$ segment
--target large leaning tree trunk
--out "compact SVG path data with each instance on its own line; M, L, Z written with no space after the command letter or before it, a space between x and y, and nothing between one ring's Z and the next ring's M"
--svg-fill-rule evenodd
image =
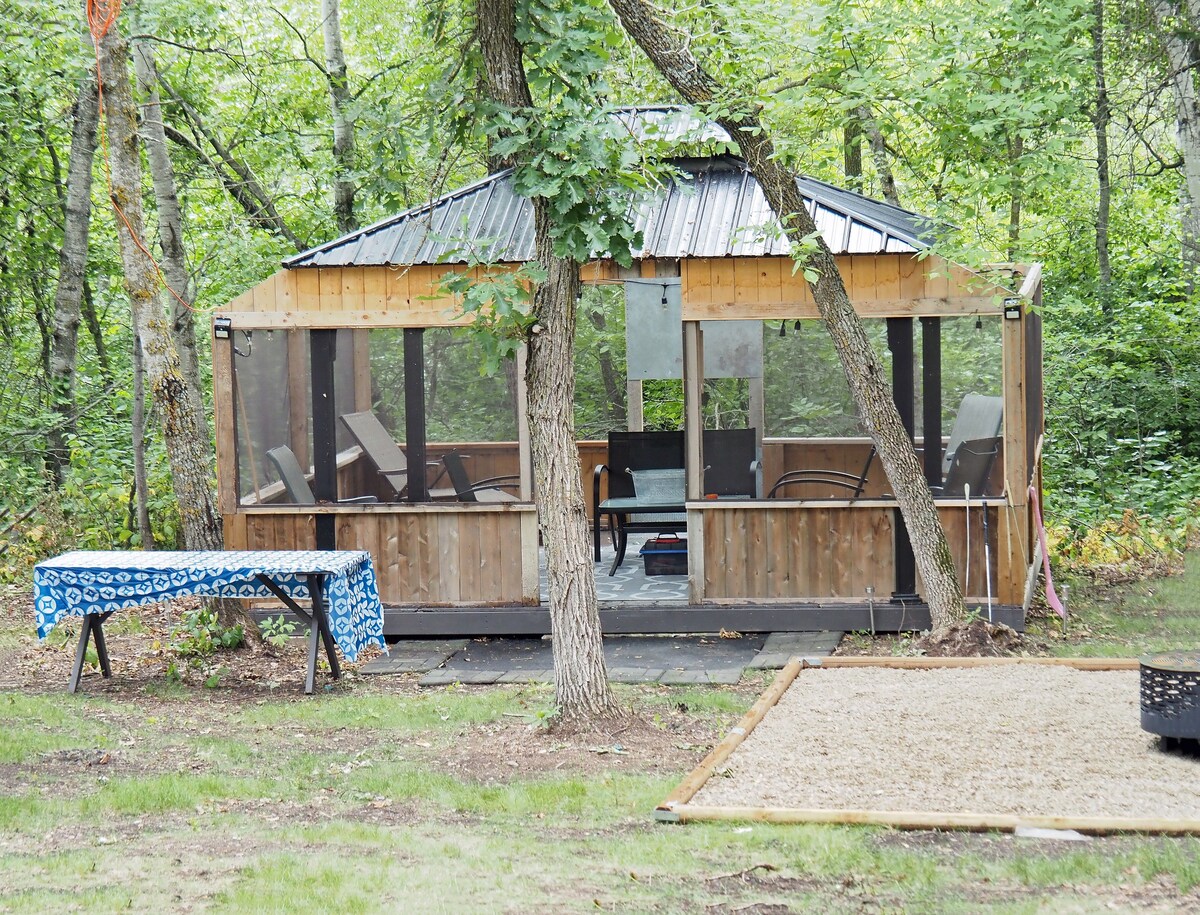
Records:
M607 679L578 452L575 437L574 408L575 378L573 357L577 298L580 289L579 266L574 260L555 256L551 236L552 216L545 198L534 198L536 256L546 276L534 292L534 332L530 338L526 376L532 457L541 531L547 557L557 710L563 723L588 723L620 714ZM495 102L512 109L532 109L533 103L515 34L515 0L478 0L476 7L478 33L486 69L488 90Z
M738 112L739 105L721 104L716 120L739 145L749 168L794 246L801 251L806 239L815 238L818 245L803 266L817 275L810 285L821 316L838 352L858 413L875 446L914 544L917 566L923 581L935 631L965 620L965 608L949 546L930 491L914 449L898 413L881 364L848 297L834 258L818 231L804 203L794 175L779 163L772 142L754 110ZM608 0L625 28L671 85L690 104L704 106L729 99L729 94L702 66L691 52L687 37L666 24L645 0Z
M73 125L63 208L64 224L63 241L59 256L60 269L55 297L50 368L51 407L55 415L55 423L50 432L48 454L51 473L56 485L62 483L64 468L69 461L67 438L74 430L75 375L77 359L77 342L83 301L91 210L92 168L97 143L98 99L95 73L90 68L80 80L73 112Z
M222 546L222 532L210 482L212 469L205 425L194 401L188 395L163 304L158 296L157 270L145 247L145 230L141 194L140 141L128 70L128 48L114 21L98 42L100 80L103 88L104 110L108 132L112 199L127 291L130 297L135 331L141 341L148 387L159 409L186 549L216 549ZM238 604L223 600L220 607L225 623L246 622Z
M1200 44L1196 38L1200 25L1200 10L1194 0L1147 0L1147 4L1154 18L1166 52L1169 69L1168 78L1175 100L1178 141L1183 164L1186 196L1183 207L1182 228L1182 250L1188 290L1195 288L1200 267L1200 92L1197 87L1197 71L1200 67Z

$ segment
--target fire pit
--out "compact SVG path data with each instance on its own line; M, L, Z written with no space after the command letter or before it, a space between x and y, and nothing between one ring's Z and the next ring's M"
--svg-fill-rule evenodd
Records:
M1168 745L1184 740L1195 741L1200 738L1200 652L1167 652L1140 658L1140 693L1141 727L1145 730L1163 737Z

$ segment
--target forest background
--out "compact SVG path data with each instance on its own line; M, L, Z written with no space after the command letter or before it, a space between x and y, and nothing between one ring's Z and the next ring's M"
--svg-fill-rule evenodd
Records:
M1046 512L1060 559L1121 577L1171 562L1192 536L1200 492L1200 326L1197 316L1195 202L1186 177L1200 173L1200 150L1189 143L1187 105L1195 105L1196 26L1164 0L1021 0L1007 5L959 0L829 0L819 3L731 2L680 7L673 14L710 68L761 106L782 154L797 171L894 202L956 228L938 241L944 254L972 266L1013 260L1045 263ZM282 258L481 178L488 170L488 144L477 126L482 90L464 80L464 55L478 53L453 0L278 2L270 5L142 0L121 10L121 29L154 63L136 96L143 105L157 96L180 208L185 281L197 329L174 328L198 343L201 389L208 395L208 316L239 293L277 270ZM2 574L16 576L34 559L65 549L177 544L180 517L152 404L146 412L108 189L106 135L101 131L92 169L78 346L64 367L56 334L69 201L72 135L96 60L80 3L10 0L0 50L0 415L0 501L8 531ZM577 418L581 437L599 437L625 420L606 375L623 371L624 321L613 297L593 290L581 302ZM672 92L614 24L605 41L583 49L601 59L612 106L674 103ZM465 339L444 335L429 366L444 388L478 389L479 360ZM517 8L567 36L579 18L611 19L602 3L529 0ZM793 414L823 417L831 433L844 417L821 414L831 395L782 376L766 379ZM456 410L452 438L491 437L494 405L472 394L471 409ZM678 399L649 387L648 425L673 425ZM146 180L147 242L157 255L163 243L161 202ZM134 453L145 453L146 517L138 524ZM815 330L787 344L818 353L825 345ZM337 23L341 60L329 53L330 22ZM836 373L814 373L807 385L838 384Z

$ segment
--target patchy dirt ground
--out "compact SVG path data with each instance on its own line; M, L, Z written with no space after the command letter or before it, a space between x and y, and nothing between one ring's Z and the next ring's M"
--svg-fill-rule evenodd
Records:
M147 608L115 617L107 628L114 671L111 681L89 672L81 689L113 702L89 707L89 718L106 733L105 749L80 747L42 752L36 765L0 765L0 795L18 796L32 792L76 796L97 781L184 771L204 773L215 765L197 747L236 728L253 752L268 755L283 741L313 740L347 758L366 752L379 733L338 724L270 724L259 737L239 717L270 700L322 701L302 696L305 645L297 638L277 652L259 646L221 656L215 665L197 669L180 664L168 647L183 610L178 604ZM533 698L527 711L487 722L407 736L405 752L447 775L488 786L553 773L600 778L616 773L653 774L674 784L692 769L736 721L741 712L717 713L655 700L678 692L649 685L626 693L638 710L626 720L598 731L562 736L531 724L539 707L550 705L548 688L524 689ZM662 878L664 887L701 886L704 911L769 915L806 909L782 900L815 897L830 901L830 911L900 911L906 899L877 893L878 875L863 872L796 874L785 857L755 845L741 858L716 866L695 866L686 878ZM192 811L157 816L151 825L140 818L115 818L98 837L68 823L20 840L20 854L55 856L97 844L115 844L149 860L161 852L179 862L179 879L211 883L212 892L228 884L264 847L232 847L219 834L191 829ZM41 644L32 637L32 606L26 591L0 592L0 694L52 694L65 690L75 647L73 634ZM429 824L430 808L414 801L364 796L347 812L317 793L299 800L238 798L220 801L219 811L263 823L302 827L337 821L404 829ZM1042 843L994 835L881 832L867 840L882 847L897 845L948 867L970 855L986 861L1073 854L1074 843ZM1133 873L1127 882L1054 890L1052 899L1080 899L1080 910L1200 911L1200 892L1182 893L1169 879L1140 880ZM320 678L320 691L339 696L436 695L416 685L416 675L364 676L357 671L371 653L346 668L343 682ZM955 890L948 898L961 910L1009 905L1038 907L1041 890L1013 881L982 881ZM1089 842L1086 849L1119 856L1152 842L1177 855L1177 840L1118 837ZM438 828L475 835L490 828L484 815L446 808L437 812ZM536 827L545 843L573 843L590 833L549 817ZM604 827L615 843L661 829L646 815ZM739 709L749 709L762 690L761 680L719 689L736 694ZM466 692L512 691L517 687L455 687ZM556 911L560 908L532 904L511 911ZM154 741L143 740L147 720L156 720ZM669 896L659 911L677 911ZM169 673L173 661L180 677L176 684ZM175 900L176 910L190 910L183 900Z
M137 703L133 716L179 715L180 701L163 696L170 688L188 691L188 716L178 722L180 741L210 733L243 706L291 696L301 699L307 651L304 638L292 638L279 650L259 643L216 655L210 662L194 667L178 659L170 647L173 631L192 602L180 601L126 611L114 617L105 628L113 676L105 680L96 669L86 669L80 691ZM544 705L504 720L458 729L446 745L435 747L428 742L418 750L438 753L441 768L448 773L487 784L547 772L584 773L626 772L683 773L695 766L737 716L723 722L710 714L699 714L680 704L663 706L650 722L631 710L625 719L592 731L565 734L537 725L537 714L552 703L549 687L538 687L545 697ZM78 625L66 625L43 643L32 637L32 605L28 596L11 591L0 597L0 631L23 634L0 644L0 689L39 693L65 690L75 652ZM319 669L316 688L325 694L412 695L432 692L417 686L418 674L362 675L359 668L380 653L371 647L350 664L342 663L342 680L335 681ZM128 759L91 757L73 750L60 757L48 756L41 777L78 772L80 767L128 766ZM344 727L323 738L349 753L372 738ZM728 689L745 694L745 706L752 704L762 684L747 682ZM17 786L23 775L0 768L0 791ZM165 770L175 771L178 758L168 751L160 762ZM112 711L110 727L122 730L119 712ZM463 691L515 688L458 686ZM663 688L648 685L643 691L647 696ZM147 769L158 768L154 759L142 760Z

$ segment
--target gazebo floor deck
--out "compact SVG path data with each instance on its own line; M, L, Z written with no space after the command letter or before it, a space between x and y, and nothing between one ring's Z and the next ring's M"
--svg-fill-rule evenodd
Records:
M693 606L676 601L655 603L602 603L600 610L602 628L605 634L716 633L722 630L744 632L870 631L873 611L875 632L923 631L931 627L928 607L923 604L892 604L884 600L871 607L866 602L812 601L730 604ZM537 636L551 633L548 607L505 606L501 607L423 607L385 608L384 632L388 637L419 638L466 636ZM1020 606L993 605L992 618L1022 632L1024 628L1024 615Z

